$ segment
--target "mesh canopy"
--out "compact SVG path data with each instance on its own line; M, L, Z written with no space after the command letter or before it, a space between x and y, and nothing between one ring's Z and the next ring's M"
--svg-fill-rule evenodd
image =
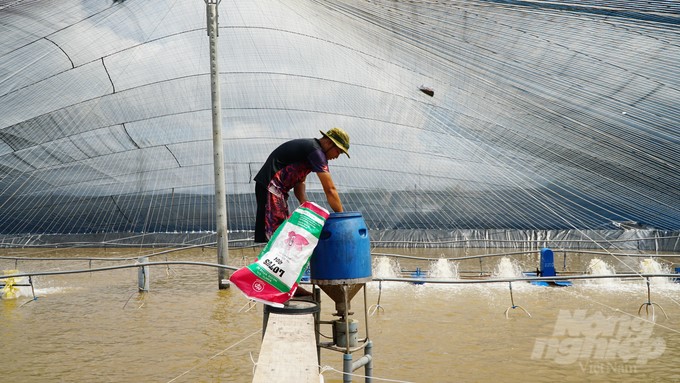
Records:
M597 229L614 227L613 222L632 221L663 230L680 230L680 3L673 1L494 1L224 0L219 3L219 62L229 230L253 230L255 209L253 177L271 150L287 139L319 136L318 131L340 126L351 135L351 160L343 156L329 164L346 209L361 211L370 229ZM0 233L194 232L215 230L211 105L206 6L203 1L0 0ZM308 177L310 199L325 205L325 197L315 176Z

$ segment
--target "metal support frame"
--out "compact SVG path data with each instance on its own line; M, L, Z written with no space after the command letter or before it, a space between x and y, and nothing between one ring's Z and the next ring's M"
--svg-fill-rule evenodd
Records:
M372 353L372 343L369 336L367 295L366 286L364 282L362 286L364 298L364 312L365 338L357 340L360 344L353 348L350 344L349 312L345 312L342 316L345 323L345 335L346 339L344 348L333 344L323 344L317 341L317 349L319 353L319 361L320 359L320 350L322 347L333 351L343 352L343 383L352 383L352 373L363 366L364 370L365 383L372 383L373 360ZM344 307L348 309L350 304L349 299L348 285L341 285ZM364 355L355 361L352 354L362 349L364 350ZM334 322L323 321L317 320L317 334L318 332L318 324L331 324ZM320 305L320 295L315 295L315 299Z

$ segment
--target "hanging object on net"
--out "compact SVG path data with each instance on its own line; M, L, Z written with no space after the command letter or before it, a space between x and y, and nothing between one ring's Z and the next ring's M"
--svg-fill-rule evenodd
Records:
M421 85L419 88L420 91L429 96L432 97L434 96L434 90L430 87L424 86L426 85Z

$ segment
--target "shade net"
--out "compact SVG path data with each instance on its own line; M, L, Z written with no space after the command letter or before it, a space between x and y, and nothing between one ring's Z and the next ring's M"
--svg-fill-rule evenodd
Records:
M319 131L342 126L351 136L350 158L343 156L329 165L346 210L360 211L371 231L403 230L425 238L429 230L547 229L618 229L622 225L680 231L680 3L673 1L489 1L222 0L219 4L218 62L229 231L249 233L255 224L254 176L271 150L288 139L320 136ZM206 4L202 1L0 0L0 234L44 233L207 232L216 230L210 86L209 38L206 29ZM327 204L317 177L310 175L307 188L312 201Z

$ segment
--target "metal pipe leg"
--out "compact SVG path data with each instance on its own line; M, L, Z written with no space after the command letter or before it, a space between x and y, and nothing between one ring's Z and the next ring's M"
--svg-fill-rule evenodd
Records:
M343 354L343 383L351 383L352 381L352 366L353 362L352 355L350 354Z
M372 355L372 341L368 340L365 346L364 355L368 355L370 358L369 362L365 365L365 383L372 383L372 372L373 368Z

